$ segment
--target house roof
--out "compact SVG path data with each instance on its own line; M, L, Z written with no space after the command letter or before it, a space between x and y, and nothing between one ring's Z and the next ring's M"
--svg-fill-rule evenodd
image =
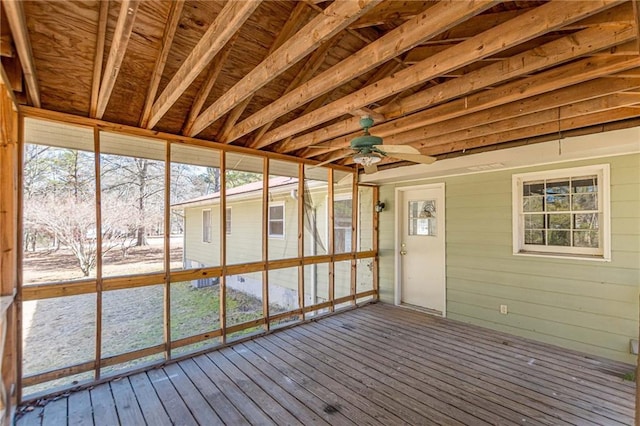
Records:
M230 201L241 197L241 196L261 194L263 186L263 181L258 181L232 188L226 189L226 194ZM177 203L171 205L172 208L178 208L182 209L188 207L196 207L202 205L206 205L219 200L221 192L216 192L207 195L187 200ZM270 190L279 191L277 190L283 191L292 187L292 185L297 184L298 179L284 176L280 176L269 179L268 186Z
M358 122L361 115L370 115L377 121L370 133L383 137L386 145L409 145L438 159L501 147L508 143L533 143L577 132L590 133L640 124L640 57L638 50L638 14L631 1L398 1L394 0L326 1L216 1L206 0L166 1L41 1L19 2L3 0L0 21L2 75L11 82L18 99L24 105L179 135L194 136L212 143L230 144L352 166L350 140L361 133ZM397 159L384 159L383 164L402 165Z

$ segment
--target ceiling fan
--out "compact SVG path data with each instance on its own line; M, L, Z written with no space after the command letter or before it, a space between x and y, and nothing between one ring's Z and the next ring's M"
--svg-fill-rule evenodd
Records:
M352 158L354 162L363 166L366 174L374 173L378 171L376 164L386 157L409 161L414 163L431 164L437 159L427 155L423 155L414 147L407 145L382 145L382 137L370 135L369 130L373 124L373 119L369 116L365 116L360 119L360 125L364 131L364 135L353 138L349 145L355 152Z

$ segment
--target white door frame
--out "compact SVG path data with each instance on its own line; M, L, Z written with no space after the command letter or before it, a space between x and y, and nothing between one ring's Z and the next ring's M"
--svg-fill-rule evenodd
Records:
M446 199L445 186L445 182L438 183L400 187L395 187L395 240L394 244L395 248L395 266L394 287L395 291L394 304L401 305L401 282L402 278L400 249L400 236L402 232L403 221L401 199L403 199L405 191L425 189L440 189L443 193L443 202L440 211L443 213L438 220L442 221L443 228L445 229L445 250L446 248L446 240L445 203ZM442 316L446 318L446 289L447 285L446 278L446 268L444 277L445 281L445 289ZM446 260L446 252L445 257Z

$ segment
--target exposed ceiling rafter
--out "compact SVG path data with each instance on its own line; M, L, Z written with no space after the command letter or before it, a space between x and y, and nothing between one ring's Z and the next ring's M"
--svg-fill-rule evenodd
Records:
M140 127L146 127L150 118L152 108L167 60L181 15L185 0L174 0L171 5L166 26L164 32L160 52L156 61L149 85L144 107L140 121Z
M135 20L136 13L139 5L139 1L133 0L122 0L120 6L120 10L113 37L111 44L110 51L100 85L98 100L96 107L95 118L102 118L106 110L113 89L120 70L121 65L125 55Z
M20 61L26 84L29 97L33 105L39 108L41 105L39 84L28 30L22 1L12 0L2 0L2 5L10 27L12 36Z
M266 134L263 139L265 143L274 142L324 123L359 108L363 107L433 78L471 63L482 57L487 57L543 34L604 10L619 3L615 1L587 2L567 2L556 0L545 4L450 48L398 73L373 87L366 87L318 109L306 115L293 120Z
M490 0L445 3L438 3L428 9L428 13L422 13L345 59L336 65L297 88L246 119L237 126L225 142L230 142L283 115L301 106L319 96L340 86L346 82L359 76L437 35L494 5L496 1ZM265 137L261 142L260 148L276 141Z
M254 0L250 1L229 1L217 16L204 35L189 54L153 105L151 111L151 116L147 124L147 128L153 128L197 77L242 26L260 4L261 0Z
M381 0L362 0L358 2L348 1L334 2L321 14L312 20L268 57L202 113L195 122L190 136L195 136L244 100L313 51L322 43L332 37L375 6Z
M598 26L581 31L534 48L497 63L492 64L471 72L457 79L443 83L375 109L389 120L413 113L476 91L480 89L497 85L517 77L522 77L542 69L557 65L634 39L633 26L627 23L620 23L608 27L614 31L603 31L603 28ZM330 140L329 144L336 147L347 144L355 132L359 131L358 119L353 118L342 121L292 139L290 143L278 152L289 152ZM378 122L374 130L382 136L396 132L399 124L386 124Z

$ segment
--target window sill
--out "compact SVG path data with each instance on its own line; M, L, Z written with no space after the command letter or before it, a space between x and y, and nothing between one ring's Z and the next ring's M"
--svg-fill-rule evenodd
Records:
M530 257L536 257L557 259L576 260L586 261L605 262L611 262L611 258L603 255L587 255L569 254L561 253L541 252L521 251L519 252L514 252L513 255L515 256Z

